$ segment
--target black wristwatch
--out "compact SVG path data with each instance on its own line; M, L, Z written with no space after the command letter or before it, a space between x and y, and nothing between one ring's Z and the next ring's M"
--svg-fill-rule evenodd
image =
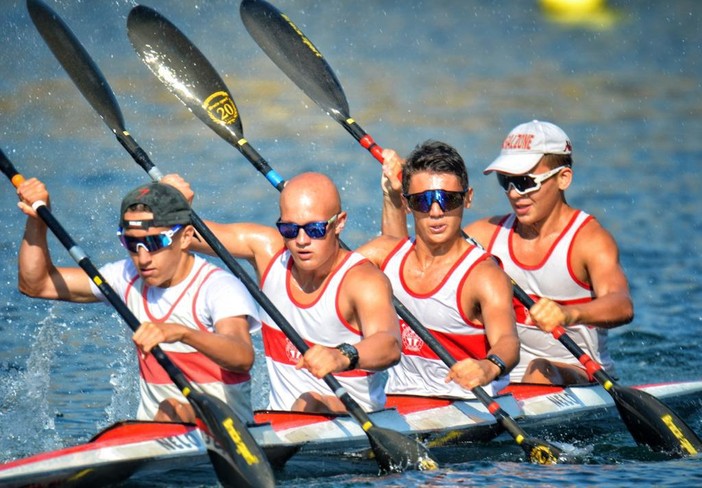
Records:
M499 378L505 375L506 371L506 366L504 362L497 355L493 354L489 354L485 359L491 362L497 366L499 368L500 372L498 376L498 378Z
M357 349L353 346L347 343L343 343L336 346L339 351L350 360L350 364L345 371L347 371L355 369L357 365L359 359L359 355Z

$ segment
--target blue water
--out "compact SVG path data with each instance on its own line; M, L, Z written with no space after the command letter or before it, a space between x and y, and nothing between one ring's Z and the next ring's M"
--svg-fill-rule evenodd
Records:
M702 133L702 3L695 1L609 1L618 16L611 26L561 24L546 17L535 1L373 1L337 2L280 0L276 4L298 24L326 57L344 87L353 117L382 145L406 153L424 139L435 138L454 144L466 158L476 199L465 221L509 210L495 180L480 174L512 127L533 117L554 121L565 129L574 143L575 181L568 193L569 202L594 214L617 238L636 307L636 321L612 332L612 348L623 384L700 378L702 363L702 260L702 219L700 212ZM85 441L101 428L133 415L136 407L136 366L127 328L109 307L45 302L24 297L16 291L16 254L24 224L9 181L0 195L0 336L0 462ZM55 215L98 265L124 256L114 236L120 197L129 189L148 180L73 85L37 33L22 1L3 0L1 9L0 146L24 175L41 177L49 186ZM324 170L336 180L351 218L343 240L355 247L377 234L380 214L379 166L353 139L279 72L247 34L238 16L238 2L225 0L176 2L153 0L147 3L168 17L194 41L223 76L239 108L246 138L285 178L305 170ZM135 54L126 36L126 16L134 3L128 0L78 1L49 1L76 33L101 68L115 92L128 129L162 171L183 173L198 192L194 206L202 217L225 221L275 222L277 193L232 146L220 139L191 114L156 80ZM702 484L701 459L665 460L636 446L618 421L599 426L606 434L575 443L584 453L581 463L550 468L523 463L521 450L508 441L450 452L451 461L435 473L409 473L377 478L372 464L334 458L294 459L279 478L283 486L619 486L631 484L693 486ZM212 486L217 482L205 467L192 473L172 473L134 486ZM264 406L267 384L260 364L260 339L256 337L259 359L255 372L255 407ZM58 242L51 240L52 255L58 264L74 264ZM699 410L686 417L692 428L702 434Z

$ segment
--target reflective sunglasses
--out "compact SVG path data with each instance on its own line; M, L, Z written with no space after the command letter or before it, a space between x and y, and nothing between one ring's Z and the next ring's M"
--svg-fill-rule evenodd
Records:
M425 191L420 193L408 194L403 194L407 201L410 209L423 213L428 213L434 202L438 203L443 212L447 212L455 209L463 205L465 195L467 191L450 191L439 189Z
M511 186L520 195L525 195L537 191L541 188L543 182L555 175L568 166L563 165L541 174L508 175L497 173L498 184L507 192L509 192Z
M152 253L158 251L173 244L173 236L184 227L181 225L175 225L170 229L155 235L150 235L139 237L128 236L124 234L124 230L120 227L118 230L117 234L122 245L131 253L138 254L139 247L143 247L147 252Z
M312 222L302 225L289 222L282 222L280 219L275 223L281 235L286 239L293 239L297 237L300 229L303 229L308 237L312 239L321 239L325 237L329 225L335 222L339 214L337 214L325 221Z

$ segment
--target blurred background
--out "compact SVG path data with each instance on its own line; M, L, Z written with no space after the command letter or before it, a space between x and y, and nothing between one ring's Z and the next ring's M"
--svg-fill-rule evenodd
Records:
M566 131L574 146L575 180L568 192L568 202L595 215L619 242L622 263L629 277L636 308L635 323L612 331L612 348L623 384L698 378L702 362L699 340L702 317L700 160L702 156L701 3L695 0L586 2L582 11L570 1L342 1L280 0L275 2L322 52L345 89L352 117L381 145L406 155L415 145L429 138L447 141L460 151L468 166L476 198L464 221L509 211L507 200L493 177L482 176L482 169L497 155L503 138L515 125L535 118L556 123ZM0 197L0 334L0 461L87 439L99 428L134 415L136 404L136 366L127 328L109 306L84 306L27 299L16 291L16 255L25 222L12 185L7 181ZM65 73L33 26L23 1L0 0L0 33L0 147L26 177L35 176L48 183L55 215L98 265L126 257L115 236L120 199L128 190L150 179L131 159ZM309 170L324 171L337 182L350 217L343 239L354 248L378 234L380 213L380 166L349 134L286 78L251 39L240 21L237 0L181 1L152 0L144 3L166 16L196 44L223 77L238 106L246 138L284 178ZM273 224L278 217L277 192L237 151L198 120L153 76L135 53L126 35L126 18L135 1L47 0L86 47L114 90L130 133L164 173L177 172L189 179L197 193L194 207L201 217L222 221L252 221ZM254 405L265 406L267 384L259 347ZM65 250L52 238L53 259L64 266L73 264Z

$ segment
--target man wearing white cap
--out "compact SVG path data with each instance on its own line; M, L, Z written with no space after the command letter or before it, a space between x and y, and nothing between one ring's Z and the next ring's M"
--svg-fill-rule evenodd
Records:
M633 318L633 306L626 277L619 263L619 252L615 240L592 216L569 205L564 194L572 181L572 145L565 132L552 123L535 120L515 127L504 140L500 155L484 171L485 175L494 172L510 203L513 213L480 220L469 225L463 230L501 260L506 273L537 302L529 311L515 300L516 317L521 345L520 361L511 374L512 381L561 384L585 383L592 380L576 358L548 332L561 325L582 349L612 374L613 366L607 347L607 329L629 323Z

